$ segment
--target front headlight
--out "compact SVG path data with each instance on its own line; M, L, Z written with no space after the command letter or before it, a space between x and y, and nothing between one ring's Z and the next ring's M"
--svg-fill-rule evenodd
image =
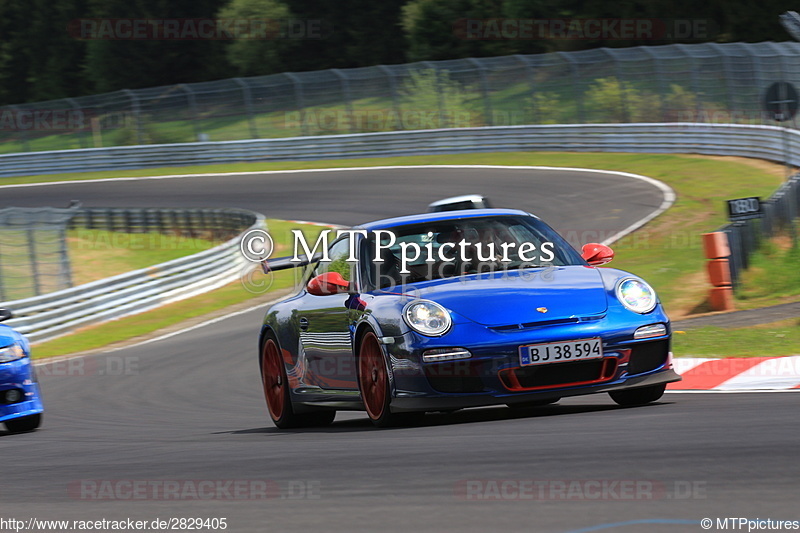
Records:
M403 316L407 324L414 330L426 336L440 336L447 332L450 328L452 323L450 315L442 306L432 301L426 300L417 300L406 305L403 311Z
M5 363L14 361L23 358L25 354L21 346L16 344L0 349L0 363Z
M652 311L655 307L657 303L657 298L654 290L646 283L640 279L632 278L625 278L618 283L616 291L616 295L619 301L628 309L637 313L643 314Z

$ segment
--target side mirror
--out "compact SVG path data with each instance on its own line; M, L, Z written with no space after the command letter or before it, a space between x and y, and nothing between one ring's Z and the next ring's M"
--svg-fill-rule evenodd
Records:
M346 281L340 273L332 271L322 274L311 279L307 285L307 289L310 294L317 296L323 296L349 292L350 287L350 283Z
M597 266L609 263L614 258L614 253L612 249L605 245L597 243L589 243L582 246L581 257L588 262L592 266Z
M13 313L9 310L4 308L0 308L0 322L13 318Z

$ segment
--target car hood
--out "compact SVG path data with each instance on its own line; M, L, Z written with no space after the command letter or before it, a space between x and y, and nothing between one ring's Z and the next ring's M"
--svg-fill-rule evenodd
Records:
M0 325L0 349L13 344L18 340L15 334L12 329L4 325Z
M607 310L608 305L605 286L597 269L584 266L567 266L553 269L548 273L543 270L511 271L506 273L443 280L417 285L415 293L422 298L433 300L454 312L477 323L491 327L528 325L603 315Z

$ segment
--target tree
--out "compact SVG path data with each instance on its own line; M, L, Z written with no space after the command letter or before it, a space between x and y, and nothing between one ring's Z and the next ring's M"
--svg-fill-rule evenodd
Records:
M86 74L98 93L128 88L137 88L202 81L223 78L235 74L224 58L223 41L210 39L183 39L161 40L134 39L130 40L94 39L89 41ZM92 17L100 19L145 19L157 20L214 18L224 0L93 0Z
M4 0L0 5L0 103L19 103L30 101L55 99L82 94L87 88L81 67L85 57L85 44L72 38L67 31L68 20L85 15L87 7L85 0Z
M405 42L400 22L402 5L408 0L339 0L335 2L330 0L285 0L292 14L301 20L320 22L325 30L323 38L301 40L289 59L290 70L307 70L358 67L380 64L402 63L405 58Z
M247 76L269 74L292 69L286 58L296 46L296 41L289 40L287 35L275 35L275 38L268 39L246 38L237 39L227 44L226 55L228 62L236 68L240 76ZM284 26L291 17L288 6L280 0L233 0L220 10L218 15L220 19L243 20L256 19L270 22L270 34L274 34L274 26Z
M457 58L494 56L515 53L518 47L518 42L497 36L486 31L491 26L491 20L506 17L505 8L501 0L413 0L404 6L402 23L408 44L407 58L412 61L453 59Z

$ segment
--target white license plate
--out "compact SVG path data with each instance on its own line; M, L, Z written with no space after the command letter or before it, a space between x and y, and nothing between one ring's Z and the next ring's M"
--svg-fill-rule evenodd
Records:
M600 358L603 357L601 337L561 342L555 342L527 345L519 347L520 362L523 366Z

